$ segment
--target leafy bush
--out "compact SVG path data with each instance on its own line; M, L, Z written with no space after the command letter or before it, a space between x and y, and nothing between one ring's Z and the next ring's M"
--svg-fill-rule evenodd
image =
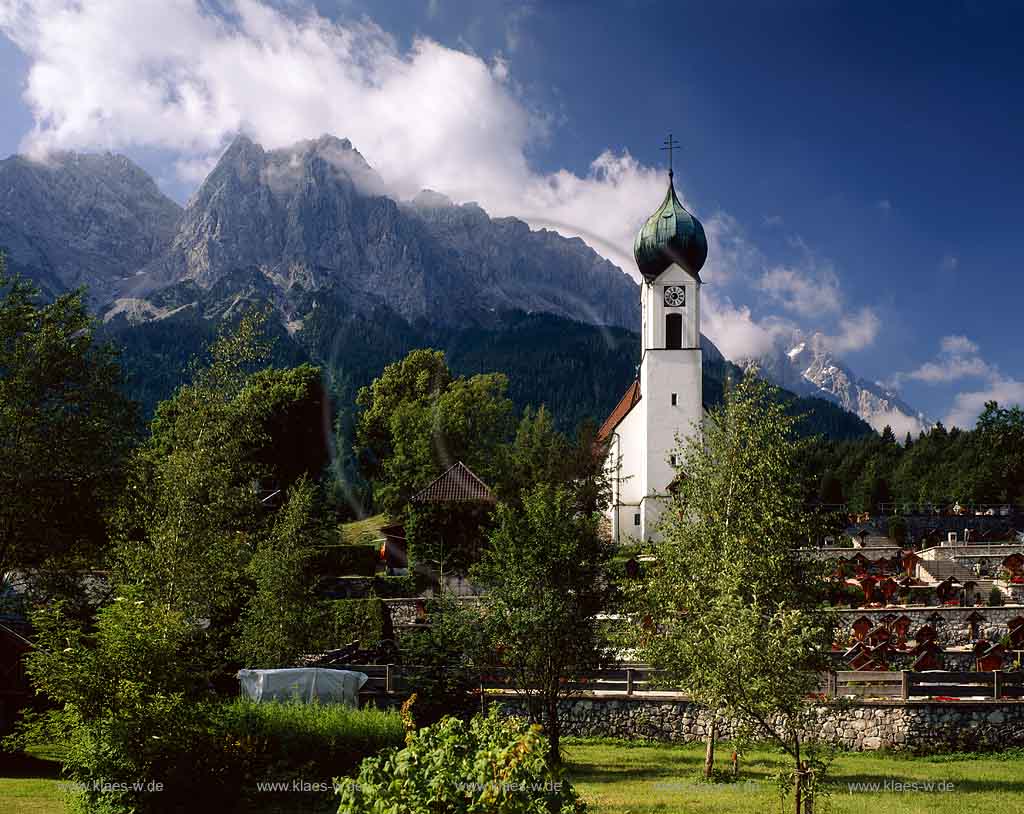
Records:
M418 593L416 585L416 579L414 574L378 576L374 579L373 588L375 595L384 598L405 598L414 596Z
M988 605L994 607L1004 605L1004 600L1003 595L999 588L995 586L993 586L990 592L988 600Z
M134 811L176 811L190 799L198 777L215 784L221 773L217 746L207 726L203 689L180 657L194 631L182 615L161 606L151 606L131 592L98 612L95 633L87 636L78 625L70 623L59 604L33 614L38 644L27 656L27 668L34 685L60 706L42 719L31 719L21 733L22 742L30 738L34 727L60 733L67 744L64 772L77 789L72 795L71 810L100 814Z
M359 641L360 647L368 649L377 646L381 641L393 639L394 635L389 613L383 602L379 598L341 599L321 602L321 614L320 631L315 640L320 649L331 649L340 647L355 641Z
M453 717L407 735L405 748L364 760L356 780L341 780L339 814L373 814L386 811L395 814L435 811L456 814L487 811L491 814L579 814L587 809L569 782L563 780L560 770L552 771L546 762L547 743L539 729L518 718L503 718L493 707L488 715L477 715L468 723Z

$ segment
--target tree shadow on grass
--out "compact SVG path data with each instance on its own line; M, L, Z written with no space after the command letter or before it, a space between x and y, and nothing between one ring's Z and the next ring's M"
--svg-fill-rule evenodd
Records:
M0 778L19 779L39 778L56 779L61 777L61 765L58 761L42 759L22 753L0 753Z
M633 765L614 761L614 755L607 761L599 759L582 760L574 759L570 749L566 766L574 783L611 784L636 781L693 783L697 787L703 784L703 757L690 754L677 754L670 761L663 758L646 763L641 761ZM719 780L708 782L708 786L727 789L733 786L753 782L765 782L778 767L760 760L752 761L741 767L740 775L734 780L726 777L726 766L719 760L717 764Z
M1024 779L994 779L974 780L967 778L961 778L945 780L941 778L924 778L905 772L901 774L900 764L895 764L891 773L885 775L876 773L871 774L840 771L829 772L827 782L845 793L853 786L854 793L885 793L891 790L884 787L885 781L893 781L904 784L916 783L920 788L931 784L931 790L922 793L951 794L979 794L984 793L1021 795L1024 799ZM938 787L944 782L953 783L954 789L943 791ZM873 787L874 783L879 785L877 791ZM1014 771L1008 767L1007 775Z

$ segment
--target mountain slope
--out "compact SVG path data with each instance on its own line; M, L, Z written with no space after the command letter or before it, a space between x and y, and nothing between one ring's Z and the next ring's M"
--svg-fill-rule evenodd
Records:
M432 347L444 350L453 371L462 375L500 370L509 377L509 395L517 407L547 405L561 430L571 433L583 419L603 421L636 375L640 344L639 335L623 328L594 326L552 315L514 311L493 313L489 323L463 326L414 326L383 305L369 315L353 312L345 303L336 301L316 308L299 332L290 335L276 322L269 327L276 336L275 363L289 365L310 359L324 370L337 408L342 412L341 432L349 432L351 409L358 388L370 383L388 363L399 360L413 348ZM216 323L204 318L198 308L187 308L163 319L134 324L118 319L105 325L106 335L122 346L131 395L141 402L147 415L184 380L187 363L213 336ZM836 439L855 438L872 432L867 424L829 401L786 394L794 414L806 415L800 431ZM707 405L720 403L727 378L739 376L742 370L723 359L713 344L704 340L704 395Z
M151 177L125 157L111 154L57 153L43 163L15 155L0 162L0 250L6 252L11 269L34 279L50 297L85 284L94 303L104 303L116 287L169 247L182 208L161 193Z

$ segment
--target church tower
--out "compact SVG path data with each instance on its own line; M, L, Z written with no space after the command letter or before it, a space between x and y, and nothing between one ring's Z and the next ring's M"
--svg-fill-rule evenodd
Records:
M619 543L631 537L641 540L656 539L658 523L676 473L674 457L678 442L699 431L704 415L702 392L702 353L700 345L700 271L707 257L707 240L701 223L683 207L675 192L671 167L665 198L639 231L634 242L634 254L641 276L641 362L637 379L601 428L601 436L609 441L609 460L613 481L612 536Z

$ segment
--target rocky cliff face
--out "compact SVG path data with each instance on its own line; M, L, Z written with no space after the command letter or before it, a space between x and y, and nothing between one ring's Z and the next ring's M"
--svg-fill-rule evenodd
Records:
M41 163L16 155L0 162L0 247L6 254L11 268L36 280L47 294L54 295L81 285L87 286L94 304L109 301L115 289L170 246L182 208L162 194L151 177L125 157L109 154L58 153Z
M425 193L404 204L387 196L383 182L348 141L327 136L269 152L242 136L234 142L187 205L170 248L118 291L114 308L122 312L141 309L158 291L188 283L202 292L226 285L232 278L244 278L246 290L254 283L252 273L264 277L266 290L289 318L299 319L318 293L341 298L358 310L368 311L382 303L408 320L451 324L509 308L551 313L593 323L633 326L637 319L635 282L584 244L547 231L533 232L522 220L492 219L476 205L456 206L437 194Z

